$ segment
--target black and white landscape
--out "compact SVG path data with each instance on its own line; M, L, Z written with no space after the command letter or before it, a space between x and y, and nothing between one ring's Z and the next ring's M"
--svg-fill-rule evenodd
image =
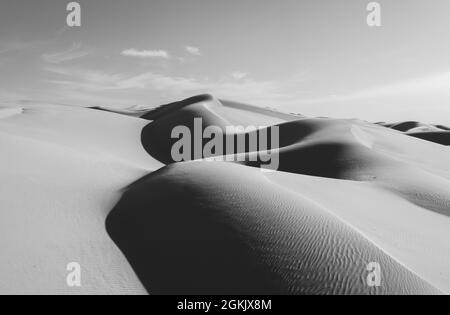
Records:
M78 6L68 7L68 1L45 0L41 1L5 0L0 5L0 294L30 294L311 295L421 295L450 293L450 63L450 44L443 39L450 25L445 13L450 9L449 1L377 1L378 6L368 6L369 1L267 1L167 1L78 1ZM81 8L80 25L70 25L70 14ZM379 25L369 23L373 12L381 13Z

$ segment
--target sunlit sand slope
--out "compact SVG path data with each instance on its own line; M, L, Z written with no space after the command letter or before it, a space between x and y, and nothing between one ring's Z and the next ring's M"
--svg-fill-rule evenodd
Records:
M0 112L0 218L0 294L141 294L146 292L123 255L106 233L104 225L109 211L120 198L123 187L152 170L158 169L162 165L146 154L139 141L140 133L147 121L88 109L52 106L33 106L18 108ZM69 273L66 268L71 261L81 264L81 287L70 288L65 281Z
M440 293L437 289L399 263L363 235L316 202L271 182L259 170L233 164L192 162L170 166L151 175L132 185L108 218L107 229L111 236L122 249L143 283L150 293L187 294L422 294ZM367 282L367 265L372 262L378 262L383 268L383 285L379 287L370 287Z

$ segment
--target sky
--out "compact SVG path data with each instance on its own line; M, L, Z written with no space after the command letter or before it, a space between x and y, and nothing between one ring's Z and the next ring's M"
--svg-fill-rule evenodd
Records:
M1 0L0 5L0 104L44 103L79 106L104 106L118 108L137 106L151 107L202 93L211 93L217 97L312 116L357 118L374 121L418 120L429 123L450 124L450 0L379 0L382 26L369 28L367 21L369 0L78 0L81 7L81 27L67 27L67 0Z

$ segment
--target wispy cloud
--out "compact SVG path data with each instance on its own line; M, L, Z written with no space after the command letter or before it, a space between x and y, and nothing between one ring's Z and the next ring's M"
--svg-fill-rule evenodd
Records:
M50 53L46 53L42 55L42 57L46 62L56 64L60 64L66 62L68 62L88 56L91 52L85 49L83 49L82 45L78 43L72 45L69 49L62 51Z
M105 89L113 89L118 87L118 83L124 78L117 74L109 74L99 71L92 70L86 69L80 69L73 67L46 67L46 71L61 77L65 79L50 80L56 82L63 84L72 84L89 89L98 89L96 90Z
M201 49L197 47L190 46L186 46L185 49L189 54L196 56L201 56L202 54Z
M382 98L397 97L409 97L413 95L427 93L434 93L438 91L450 91L450 71L447 72L437 73L416 78L399 81L388 84L340 94L330 95L313 99L302 100L302 103L318 104L323 103L334 102L351 101Z
M170 55L167 51L163 50L139 50L133 48L129 49L123 50L121 54L124 56L140 58L154 58L169 59Z
M234 79L239 80L241 80L245 78L249 75L248 73L239 71L236 71L231 74L231 75Z
M182 77L173 77L150 72L134 75L128 75L83 69L56 67L51 67L46 69L49 72L63 77L64 79L51 80L53 83L74 85L84 89L95 90L129 90L150 89L158 91L172 91L179 90L183 91L201 89L203 84L192 78Z
M191 96L198 93L212 93L222 98L254 103L256 105L276 105L296 99L302 92L298 88L300 78L292 78L285 81L267 80L255 80L248 78L244 80L236 80L229 76L216 79L208 78L200 78L185 76L172 76L151 72L132 75L119 73L108 73L100 71L62 67L50 67L45 70L57 76L48 81L54 84L68 88L75 89L79 92L95 93L99 92L120 93L131 96L140 91L149 91L145 94L157 97L163 95L167 97ZM285 87L296 86L295 93L291 94Z

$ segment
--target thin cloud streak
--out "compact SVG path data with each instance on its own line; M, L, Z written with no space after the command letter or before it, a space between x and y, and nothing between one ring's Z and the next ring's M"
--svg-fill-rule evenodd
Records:
M450 90L450 71L448 72L438 73L417 78L396 82L386 85L365 89L359 91L337 95L329 95L329 96L312 99L305 99L301 100L301 103L314 104L326 103L336 101L340 102L345 101L351 101L399 96L405 96L407 97L415 94L430 93L442 90L446 91Z
M170 59L170 56L168 52L164 50L139 50L132 48L131 49L127 49L121 52L121 55L129 57L144 58L155 58Z
M56 64L60 64L66 62L68 62L85 57L89 55L90 55L90 51L86 50L82 48L82 45L77 43L78 44L73 44L70 48L64 51L57 52L51 53L47 53L42 55L43 60L49 63Z
M297 86L303 78L295 77L285 81L267 80L259 80L248 79L236 80L232 78L226 77L219 79L187 77L183 76L172 76L151 72L147 72L134 75L128 75L117 73L108 73L84 69L61 67L47 67L46 71L58 77L46 81L61 86L69 87L76 89L80 92L84 92L92 93L104 91L121 91L127 94L133 93L139 91L148 90L148 94L157 97L164 95L168 97L176 97L205 92L212 93L219 97L246 102L251 102L257 105L276 105L293 101L303 93L297 89L293 95L285 87Z

